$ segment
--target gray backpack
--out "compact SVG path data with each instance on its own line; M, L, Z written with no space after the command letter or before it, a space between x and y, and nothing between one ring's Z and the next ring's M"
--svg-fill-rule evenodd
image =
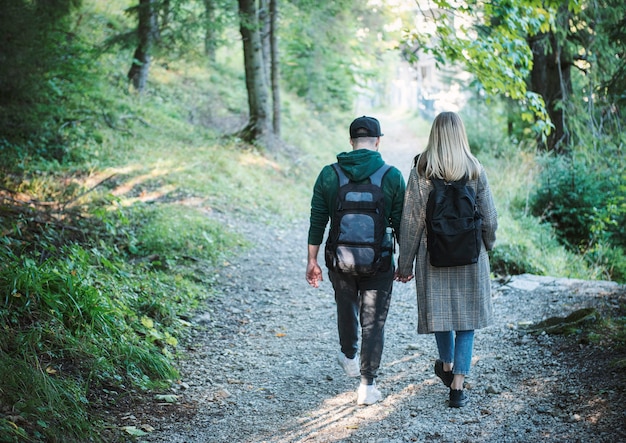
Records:
M368 276L389 270L393 251L393 243L383 246L383 241L388 223L385 214L384 194L381 187L383 178L391 167L386 163L369 177L369 183L358 184L350 181L339 165L336 163L332 165L337 175L339 182L335 213L326 244L325 253L326 264L329 270L352 275Z

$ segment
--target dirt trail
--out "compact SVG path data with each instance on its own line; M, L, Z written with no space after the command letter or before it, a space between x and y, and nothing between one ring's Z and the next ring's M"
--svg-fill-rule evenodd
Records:
M305 283L307 216L290 225L271 218L265 226L229 218L232 227L250 238L256 246L221 269L217 278L221 292L193 321L199 326L187 345L188 359L181 361L182 381L171 388L178 397L177 404L154 403L136 410L137 426L150 425L154 430L140 440L147 442L386 442L614 442L626 438L625 392L624 373L607 366L614 356L599 348L558 336L520 334L517 324L565 314L585 305L611 311L623 297L624 288L609 282L588 282L521 275L507 282L493 282L493 298L497 321L494 326L477 332L472 373L469 383L470 404L462 409L447 408L447 389L435 378L432 368L436 353L433 336L416 334L416 306L414 284L395 284L386 332L386 343L378 384L385 399L370 407L356 407L357 379L347 379L335 361L338 346L332 288L326 279L318 290ZM385 135L381 149L384 158L408 175L411 159L426 140L401 136L412 131L390 117L380 119Z
M379 116L382 131L385 135L381 139L381 144L380 151L385 161L397 167L407 179L410 171L413 160L416 154L422 151L426 146L429 134L425 133L421 134L417 132L417 123L411 124L412 120L401 114L391 114Z

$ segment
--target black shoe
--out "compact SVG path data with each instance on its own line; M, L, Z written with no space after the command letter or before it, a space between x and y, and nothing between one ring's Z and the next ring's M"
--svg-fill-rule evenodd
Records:
M437 359L435 363L434 368L435 373L442 381L446 387L450 387L452 383L454 375L453 375L452 371L444 371L443 366L443 361Z
M449 407L453 407L458 408L464 407L468 401L468 397L464 390L450 389L449 398Z

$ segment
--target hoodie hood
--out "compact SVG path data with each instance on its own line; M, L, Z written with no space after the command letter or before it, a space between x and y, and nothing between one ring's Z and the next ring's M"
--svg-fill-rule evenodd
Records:
M366 179L383 165L384 162L379 152L367 149L359 149L348 152L344 152L337 155L337 159L339 164L351 181L359 182Z

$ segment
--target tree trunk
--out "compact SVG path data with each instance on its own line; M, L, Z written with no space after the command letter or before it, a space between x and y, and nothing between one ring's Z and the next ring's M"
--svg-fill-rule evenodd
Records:
M216 59L216 53L217 43L216 45L215 19L216 9L215 0L204 0L205 12L205 27L204 50L209 62L215 63Z
M135 51L132 64L127 76L136 90L141 93L145 88L148 76L151 57L151 52L156 33L156 25L155 0L140 0L138 8L138 35L139 43Z
M239 0L240 30L243 40L244 60L249 109L249 122L240 135L248 142L258 142L266 148L270 148L271 136L269 113L269 97L262 52L261 36L259 30L258 13L255 0Z
M531 90L539 94L543 97L549 117L554 125L552 133L548 136L546 149L557 152L562 152L567 149L570 142L570 135L567 128L566 107L572 92L571 74L572 60L571 56L565 51L565 47L559 43L557 36L553 33L539 35L530 40L529 44L533 54L533 65L531 73ZM569 18L567 9L561 8L558 13L558 20L567 25Z
M271 76L271 18L269 8L269 0L259 0L259 26L261 38L263 61L265 72L265 78L269 80Z
M273 132L276 137L280 137L281 131L281 112L280 101L279 78L279 67L278 44L278 29L277 25L278 17L278 0L270 0L269 3L270 27L271 69L271 84L272 94L273 116Z

